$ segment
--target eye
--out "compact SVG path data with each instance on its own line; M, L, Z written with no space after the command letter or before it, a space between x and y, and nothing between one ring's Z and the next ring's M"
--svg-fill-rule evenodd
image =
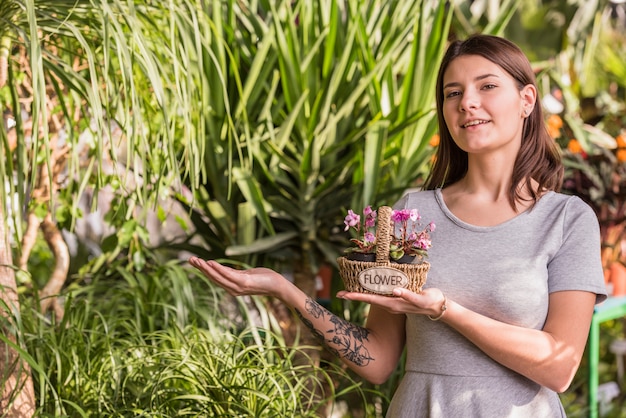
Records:
M483 87L483 89L488 90L496 88L497 86L494 84L488 83L490 84L485 84Z
M460 91L450 91L446 93L445 96L446 99L455 97L460 95L461 94Z

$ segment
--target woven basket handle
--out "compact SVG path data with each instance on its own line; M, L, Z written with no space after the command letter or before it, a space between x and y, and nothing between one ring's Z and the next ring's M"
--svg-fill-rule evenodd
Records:
M376 256L376 262L381 263L389 263L389 253L391 237L391 218L392 208L388 206L383 206L378 209L378 214L376 238L377 245Z

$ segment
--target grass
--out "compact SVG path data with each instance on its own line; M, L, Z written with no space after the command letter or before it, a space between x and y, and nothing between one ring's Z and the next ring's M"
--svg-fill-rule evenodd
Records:
M104 274L67 294L65 317L57 324L36 312L37 300L23 300L20 326L25 350L31 357L37 402L38 417L286 417L315 417L338 397L347 396L358 401L363 409L367 408L367 393L339 367L330 363L318 368L294 360L303 356L302 346L297 349L286 347L280 334L272 330L273 322L268 313L254 308L263 305L261 300L240 301L235 317L228 317L224 308L225 295L204 279L191 273L193 280L189 280L189 274L174 262L149 271L120 274L120 266L107 267Z

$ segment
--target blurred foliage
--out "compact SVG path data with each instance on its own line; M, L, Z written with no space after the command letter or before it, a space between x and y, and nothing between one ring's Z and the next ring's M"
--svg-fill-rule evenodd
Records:
M616 19L611 7L607 6L585 20L591 23L586 29L578 32L567 31L571 37L564 48L558 51L551 63L544 63L539 80L544 91L543 104L548 112L547 121L550 134L562 148L566 172L563 191L578 195L594 209L600 221L603 245L603 262L606 267L613 261L626 262L624 226L626 221L626 80L623 76L626 65L626 36L624 29L626 21Z
M115 417L148 416L170 417L191 416L247 416L264 417L287 416L315 417L330 399L348 397L365 408L369 394L335 365L327 364L313 375L311 366L299 366L294 361L301 348L286 347L273 320L264 310L252 309L255 304L262 305L263 300L254 298L249 306L242 301L234 310L225 309L225 294L200 274L192 274L177 262L161 262L152 252L140 272L120 261L101 266L82 276L83 283L74 283L66 294L65 316L59 324L38 313L36 300L24 300L21 314L17 320L24 349L23 355L32 368L38 395L37 417L81 416L86 417L110 416ZM320 393L320 378L331 382L331 393ZM334 391L334 384L342 387Z
M429 140L436 132L434 109L434 76L448 37L462 38L473 32L501 33L521 45L535 65L544 102L553 97L562 108L550 113L553 136L563 148L568 171L565 190L585 197L607 222L619 221L614 212L625 180L619 138L625 130L626 42L618 4L605 1L532 0L453 2L417 1L226 2L185 0L174 4L145 1L79 2L37 3L37 14L16 17L40 26L48 49L41 54L45 71L32 80L61 80L64 88L53 89L62 99L55 108L67 123L68 141L73 144L67 182L57 195L55 215L61 225L71 229L82 215L78 196L88 189L114 191L106 221L115 231L100 243L102 254L91 254L80 263L65 290L66 316L59 325L38 314L27 290L21 323L24 347L36 379L41 416L89 416L101 411L112 416L195 414L224 414L226 410L255 414L263 409L284 417L299 409L304 416L327 400L309 398L310 377L291 362L294 352L286 346L264 299L232 300L176 260L180 249L242 266L265 264L289 274L304 267L312 280L319 264L333 260L346 241L338 228L346 208L392 201L408 187L419 186L433 151ZM2 109L16 114L19 144L14 154L9 153L8 130L1 129L7 164L6 179L17 173L17 182L8 188L24 206L32 169L26 158L45 162L46 152L26 145L16 86L28 78L17 66L17 51L39 52L37 38L21 38L12 30L14 67L8 67L14 85L0 89ZM173 198L185 205L197 236L159 249L151 249L144 215L160 198ZM320 376L336 383L334 398L351 400L351 408L373 415L386 407L403 371L401 365L386 385L355 384L355 377L329 362ZM617 320L602 326L601 381L615 380L615 360L607 348L611 340L623 337L623 325ZM587 413L584 362L570 390L561 395L570 417ZM37 286L51 264L50 253L38 244L20 284ZM331 299L330 309L352 321L364 323L368 307ZM44 102L34 101L32 111L48 112ZM14 223L18 238L21 230L19 212ZM97 170L107 161L114 162L102 174ZM29 6L23 9L34 13L32 2L15 2Z
M238 3L225 4L220 13L213 13L210 19L216 23L211 37L201 44L200 53L216 57L206 65L206 81L199 80L197 95L206 103L197 111L207 111L219 105L221 111L213 113L207 128L206 143L200 154L203 164L202 178L190 177L186 181L197 182L198 193L185 202L192 210L192 221L205 245L182 247L206 258L230 259L234 264L262 264L292 274L297 285L310 294L314 291L314 278L321 262L335 263L346 238L339 227L346 206L353 202L392 202L424 175L432 151L427 140L435 133L434 76L446 43L450 17L443 2L402 0L395 2L363 1L345 2L327 1L317 2L301 1L259 2L243 7Z

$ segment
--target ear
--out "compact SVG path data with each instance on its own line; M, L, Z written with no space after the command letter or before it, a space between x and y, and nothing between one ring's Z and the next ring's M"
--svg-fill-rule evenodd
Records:
M530 115L536 104L537 96L537 92L536 87L531 84L527 84L520 91L521 103L521 114L523 118L524 118Z

